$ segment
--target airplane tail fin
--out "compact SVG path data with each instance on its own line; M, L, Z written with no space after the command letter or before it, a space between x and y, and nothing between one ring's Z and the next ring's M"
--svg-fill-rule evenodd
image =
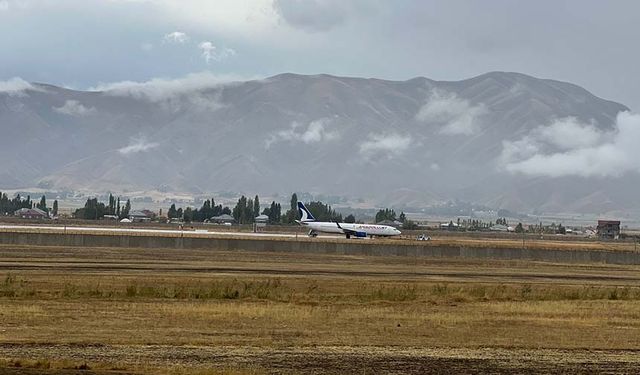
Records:
M302 202L298 202L297 205L298 205L298 209L300 213L301 217L300 222L309 222L317 220L315 218Z

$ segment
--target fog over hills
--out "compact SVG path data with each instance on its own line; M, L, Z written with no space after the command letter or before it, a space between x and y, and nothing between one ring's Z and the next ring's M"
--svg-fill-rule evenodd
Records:
M192 75L180 80L156 80L145 83L126 82L105 86L93 91L76 91L43 84L32 84L16 79L0 84L0 189L37 187L90 191L154 190L199 193L226 191L269 194L301 191L369 198L382 205L421 207L453 198L521 212L556 212L601 213L639 209L640 203L635 187L639 186L640 154L634 145L640 137L640 121L624 105L602 99L576 85L514 73L494 72L452 83L419 77L405 81L284 74L262 80L222 83L209 74Z

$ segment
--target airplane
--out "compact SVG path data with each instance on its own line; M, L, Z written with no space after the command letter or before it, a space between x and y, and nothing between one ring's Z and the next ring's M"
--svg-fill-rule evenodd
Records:
M384 225L370 224L342 223L337 222L318 222L315 218L302 202L298 202L297 205L301 216L300 220L295 221L301 225L309 227L309 237L316 237L319 232L344 234L348 240L353 236L357 238L363 238L368 236L373 237L375 236L380 237L394 236L402 234L399 230L391 226Z

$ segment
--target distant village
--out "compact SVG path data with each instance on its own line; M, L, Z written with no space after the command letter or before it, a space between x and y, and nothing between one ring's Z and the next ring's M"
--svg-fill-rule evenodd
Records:
M284 213L280 203L273 201L266 207L262 206L257 195L253 198L241 196L233 209L216 203L213 198L205 200L200 208L184 207L177 208L174 203L166 210L133 209L129 198L124 202L110 194L106 202L101 202L96 198L88 198L84 206L73 211L71 215L63 215L62 218L68 220L99 220L123 223L166 223L182 225L196 223L231 226L236 225L252 225L258 230L268 225L293 225L298 217L296 205L298 198L295 192L291 197L291 206ZM379 209L372 221L377 224L388 225L407 231L476 232L519 233L546 235L558 235L577 236L607 240L615 240L625 237L619 220L598 220L593 226L581 227L565 227L560 223L538 224L509 223L506 218L499 218L495 221L477 219L469 217L457 217L453 220L432 223L410 220L404 212L397 215L394 209ZM60 220L58 202L54 200L50 208L44 195L37 201L32 201L31 196L23 197L17 195L11 199L5 194L0 193L0 216L27 220ZM337 212L329 205L319 201L313 201L306 204L320 221L334 221L350 223L361 222L352 214L345 216Z

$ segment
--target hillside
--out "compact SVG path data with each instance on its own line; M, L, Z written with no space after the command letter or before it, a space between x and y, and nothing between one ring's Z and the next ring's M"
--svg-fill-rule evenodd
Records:
M574 212L597 213L640 208L632 188L640 181L637 173L623 173L615 178L569 174L560 176L533 174L516 169L532 153L563 152L586 146L580 142L602 142L616 132L616 114L628 110L624 105L604 100L573 84L531 77L516 73L494 72L458 82L435 81L420 77L405 81L285 74L254 81L189 85L178 81L110 86L101 91L77 91L36 83L21 91L0 93L0 189L39 187L91 191L153 190L196 193L226 191L261 193L304 191L368 198L381 204L423 206L452 198L524 212Z

